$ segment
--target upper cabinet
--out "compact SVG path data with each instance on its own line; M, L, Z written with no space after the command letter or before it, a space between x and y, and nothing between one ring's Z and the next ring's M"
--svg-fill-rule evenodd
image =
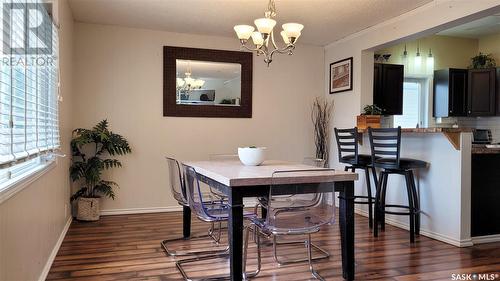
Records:
M434 73L434 106L433 117L446 117L467 116L467 95L468 71L465 69L458 69L451 68L447 69L437 70Z
M373 103L384 110L384 115L401 115L403 112L403 93L404 71L404 66L402 65L374 63L374 82Z
M434 72L434 106L433 117L486 116L493 116L500 113L500 92L497 88L497 74L500 75L500 71L493 68L483 69L449 69L438 70Z
M491 116L495 115L496 99L496 71L493 67L489 69L470 69L468 72L468 95L467 110L468 116Z

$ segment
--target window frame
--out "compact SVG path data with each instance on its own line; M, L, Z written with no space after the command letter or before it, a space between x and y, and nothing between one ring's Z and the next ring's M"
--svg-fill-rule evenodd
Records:
M420 96L419 101L419 106L418 127L423 128L428 127L429 121L429 109L431 108L429 105L431 90L430 87L432 87L431 82L431 78L427 75L413 75L411 76L405 76L403 81L403 85L408 82L411 83L418 83L420 92L419 91ZM404 99L403 101L403 108L404 106ZM393 119L394 126L395 124L394 120ZM404 96L404 91L403 94Z
M23 89L19 89L24 95L24 117L24 132L24 150L20 152L15 152L13 146L13 125L10 125L10 143L5 145L10 146L10 154L19 156L4 162L0 164L0 204L29 185L57 165L57 156L64 156L59 152L61 147L60 132L60 73L59 28L52 15L54 6L46 9L52 28L51 36L53 53L49 54L37 53L31 54L27 53L15 55L20 57L24 56L27 62L29 55L31 60L45 56L47 63L51 58L55 65L43 67L31 67L27 65L22 68L23 76ZM7 78L11 82L4 84L10 88L8 92L10 97L10 120L14 120L12 116L13 101L14 95L13 90L15 86L13 80L20 80L14 77L17 68L11 65L5 68L11 73ZM27 111L34 111L36 118L33 122L33 113L29 117ZM40 146L40 139L45 140L44 145ZM45 1L38 3L46 8ZM47 97L40 93L47 90ZM39 114L44 114L44 118L38 119ZM23 22L26 26L27 14ZM31 107L27 103L33 103L35 107ZM43 78L46 83L39 84ZM50 1L53 6L58 4ZM28 100L33 98L33 93L36 100ZM45 111L39 107L46 107ZM11 24L20 25L16 22ZM39 133L41 129L44 133Z

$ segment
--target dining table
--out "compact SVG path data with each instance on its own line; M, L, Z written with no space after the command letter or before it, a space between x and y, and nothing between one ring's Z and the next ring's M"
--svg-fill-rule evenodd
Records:
M182 163L194 168L200 181L219 191L227 196L229 205L228 230L230 274L230 281L240 281L243 277L242 273L243 267L242 263L243 245L243 232L244 220L243 213L244 205L242 199L252 197L265 197L269 195L269 189L273 181L273 173L277 171L286 171L310 169L318 169L314 167L286 161L268 160L257 166L246 166L237 160L211 160L207 161L187 161ZM335 170L334 172L325 173L327 178L322 177L321 181L331 183L335 192L339 192L339 216L338 220L341 239L342 275L345 280L354 280L355 274L354 245L354 182L359 178L356 173ZM282 194L286 194L287 186L293 184L294 188L289 190L294 193L300 192L301 188L305 194L310 186L318 183L317 175L306 174L302 175L298 174L287 178L287 182L283 184ZM183 236L189 239L191 227L191 212L189 207L183 207Z

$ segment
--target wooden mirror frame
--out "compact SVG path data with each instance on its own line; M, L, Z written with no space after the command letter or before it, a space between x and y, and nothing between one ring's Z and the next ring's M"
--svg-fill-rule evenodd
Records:
M253 64L253 54L249 52L231 51L207 49L192 48L164 46L164 63L163 116L190 117L216 117L239 118L252 118L252 86ZM229 63L237 63L241 65L241 102L239 106L190 105L177 104L176 97L176 59L205 61Z

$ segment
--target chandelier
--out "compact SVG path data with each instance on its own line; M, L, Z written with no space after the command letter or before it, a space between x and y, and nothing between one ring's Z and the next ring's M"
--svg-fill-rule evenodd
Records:
M205 81L201 79L197 79L190 77L192 76L192 72L190 64L188 60L187 70L185 74L185 78L177 78L176 81L176 87L178 91L185 93L189 93L194 90L199 89L201 89L205 83Z
M276 53L292 55L295 48L295 45L304 27L302 24L294 23L286 23L282 25L283 30L280 33L285 45L283 48L278 47L275 41L273 29L277 22L273 19L277 14L274 0L270 0L264 18L259 18L254 21L257 30L256 32L254 27L249 25L237 25L233 27L240 41L242 49L246 49L257 53L257 55L265 55L264 61L269 66L273 59L273 55ZM254 47L248 47L247 43L251 36Z

